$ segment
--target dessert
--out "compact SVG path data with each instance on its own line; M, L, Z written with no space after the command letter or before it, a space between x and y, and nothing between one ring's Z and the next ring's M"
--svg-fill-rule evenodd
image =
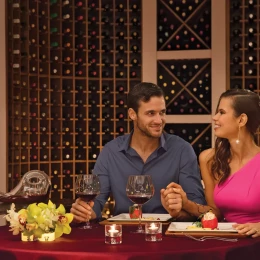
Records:
M213 230L213 229L217 229L218 225L218 220L214 213L212 211L208 211L210 212L205 213L201 219L201 224L203 228L209 228Z

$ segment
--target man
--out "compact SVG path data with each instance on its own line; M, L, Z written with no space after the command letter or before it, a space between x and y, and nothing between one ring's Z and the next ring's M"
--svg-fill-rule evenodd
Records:
M155 189L155 193L151 200L143 205L143 212L154 213L167 213L167 211L174 217L181 220L190 220L191 216L182 210L181 199L180 195L170 192L168 193L163 190L169 183L174 182L180 184L190 200L200 204L205 204L205 201L198 168L196 155L191 145L179 137L163 132L166 120L166 106L164 94L161 88L152 83L143 82L134 86L128 95L128 114L133 123L133 131L129 134L118 137L105 145L98 158L94 168L94 173L99 175L101 186L101 191L99 196L89 204L78 198L72 206L71 211L74 215L75 222L82 222L88 219L101 218L101 213L111 191L115 200L115 205L114 214L127 213L132 202L126 195L126 186L129 175L151 175ZM171 206L168 206L165 196L170 196Z

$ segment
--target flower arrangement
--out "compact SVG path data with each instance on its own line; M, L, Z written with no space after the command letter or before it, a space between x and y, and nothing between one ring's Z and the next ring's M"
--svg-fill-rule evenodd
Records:
M8 215L5 215L6 220L10 223L10 229L13 233L13 235L18 235L21 231L24 236L32 236L32 234L34 238L41 238L42 234L55 232L55 238L60 237L63 233L68 235L71 231L70 223L73 219L73 214L69 213L66 213L64 206L61 204L58 208L49 200L48 204L42 203L34 203L29 205L26 209L22 209L17 212L15 210L15 205L16 204L12 203L10 210L7 210Z

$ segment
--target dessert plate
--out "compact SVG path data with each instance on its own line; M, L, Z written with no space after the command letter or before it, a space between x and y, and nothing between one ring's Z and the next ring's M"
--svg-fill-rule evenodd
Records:
M171 217L169 214L159 214L147 213L143 213L142 216L142 221L149 222L162 222L167 221L172 218ZM124 221L137 222L140 220L138 219L131 219L129 215L129 213L124 213L117 215L113 217L106 219L109 221Z
M171 222L171 223L168 228L168 231L173 232L208 232L212 233L213 232L217 233L222 232L228 232L228 233L232 232L237 233L237 230L236 230L231 226L236 223L227 222L219 223L218 224L218 229L211 230L211 229L198 228L193 225L193 222Z

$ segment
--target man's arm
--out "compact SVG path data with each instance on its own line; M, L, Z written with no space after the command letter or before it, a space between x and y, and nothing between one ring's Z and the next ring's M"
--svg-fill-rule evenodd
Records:
M97 218L101 219L102 217L102 211L105 204L110 194L111 190L109 178L108 168L109 156L109 148L106 146L104 146L101 152L98 157L94 167L93 174L95 174L99 176L101 191L100 189L100 194L95 198L94 203L93 210L95 213Z

